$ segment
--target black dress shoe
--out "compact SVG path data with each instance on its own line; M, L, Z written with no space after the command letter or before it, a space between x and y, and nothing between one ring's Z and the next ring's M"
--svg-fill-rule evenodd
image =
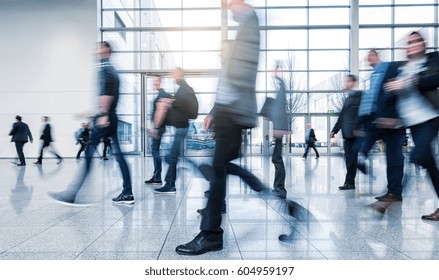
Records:
M438 221L439 221L439 207L436 211L431 214L427 215L423 215L422 218L423 220Z
M377 197L377 198L379 201L390 202L398 202L402 201L402 197L401 196L390 193L386 193L385 195Z
M176 249L176 253L180 254L181 255L198 255L203 254L207 252L214 251L218 251L223 249L223 245L222 236L220 240L210 240L205 237L200 233L192 240L192 241L186 244L177 246Z
M18 163L17 166L26 166L26 164Z
M355 189L355 185L348 184L344 184L344 185L339 187L339 190L350 190Z

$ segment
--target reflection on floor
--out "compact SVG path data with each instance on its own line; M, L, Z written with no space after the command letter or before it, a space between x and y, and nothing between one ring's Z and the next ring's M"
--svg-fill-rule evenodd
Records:
M69 207L55 203L47 197L47 191L62 191L75 175L80 165L70 158L58 166L55 159L46 159L42 166L30 166L31 158L27 167L15 167L7 160L0 160L0 168L2 175L0 191L0 259L222 259L301 259L306 260L323 259L439 259L439 222L423 222L420 217L435 210L437 199L425 171L406 163L404 201L390 206L383 215L366 206L376 201L374 197L386 191L385 158L380 156L373 157L371 161L373 172L371 176L357 175L356 190L339 191L337 186L342 185L345 171L342 157L322 157L318 160L291 156L286 158L288 197L309 210L315 218L300 221L281 215L271 202L262 200L245 186L238 178L230 176L227 201L228 211L223 220L224 234L224 250L195 257L179 256L174 251L177 245L190 241L198 232L200 217L196 210L203 207L206 200L203 195L209 184L190 165L181 160L178 171L177 195L160 195L152 193L155 186L143 184L152 175L152 158L128 157L133 180L133 186L136 202L134 206L117 206L112 204L111 199L120 193L122 183L117 165L113 159L103 162L96 159L89 179L79 195L80 200L93 203L83 208ZM269 157L249 157L239 161L269 186L273 180L274 170ZM282 233L290 236L289 242L281 242L278 238ZM210 158L191 158L198 162L209 162Z

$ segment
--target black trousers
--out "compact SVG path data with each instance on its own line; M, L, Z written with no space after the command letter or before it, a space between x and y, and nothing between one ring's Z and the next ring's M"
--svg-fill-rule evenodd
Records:
M359 150L361 146L361 143L359 139L353 138L346 138L348 139L344 139L344 151L345 161L347 172L344 184L355 185L355 179L357 171L358 155Z
M306 146L305 153L303 155L304 158L306 158L308 154L309 149L311 148L315 151L317 159L319 156L319 155L318 151L315 146L314 142L309 142L309 144L308 142Z
M79 150L76 156L76 159L79 159L82 152L86 150L88 142L82 142L81 140L80 145L81 145Z
M25 157L23 151L23 147L26 142L18 141L20 142L15 142L15 145L18 157L19 157L20 164L24 165L26 164L25 159Z
M40 154L37 160L37 161L41 163L43 158L44 149L47 149L45 148L50 147L50 149L49 151L59 159L62 157L53 149L53 145L51 148L51 142L46 142L44 141L41 147Z
M285 170L285 166L282 157L282 138L276 138L275 143L275 145L272 156L272 163L274 164L275 170L275 174L273 188L278 191L286 194L285 183L286 175Z
M230 161L239 157L241 142L242 127L233 123L233 121L228 114L219 111L215 116L215 140L216 140L213 164L214 179L211 185L211 191L207 202L206 211L202 218L200 227L202 235L211 240L222 240L223 230L221 227L221 223L222 219L221 214L222 207L225 200L226 192L226 168Z

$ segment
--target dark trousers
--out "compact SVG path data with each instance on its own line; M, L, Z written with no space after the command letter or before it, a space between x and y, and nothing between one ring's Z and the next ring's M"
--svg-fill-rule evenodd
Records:
M24 146L26 142L22 141L17 141L19 142L15 142L15 145L18 157L19 157L20 164L24 165L26 164L25 160L25 157L23 151L23 146Z
M345 139L344 140L344 151L345 161L347 172L344 184L355 185L355 179L357 171L358 153L361 146L360 140L355 138L347 138Z
M275 141L275 145L272 156L272 163L274 164L275 170L275 174L273 188L276 190L286 194L285 183L286 176L285 171L285 167L282 156L282 138L276 138Z
M388 192L400 196L403 188L402 184L404 168L404 156L402 151L402 147L405 135L405 129L388 129L378 128L370 122L366 122L366 134L360 152L367 156L376 141L382 139L386 146L386 156L387 168L386 172L388 185L387 184Z
M79 159L82 152L86 150L88 143L88 142L81 141L80 144L80 148L76 156L76 159Z
M439 125L439 117L426 122L410 127L411 132L415 147L411 153L410 158L411 162L419 165L426 169L430 177L436 193L439 198L439 171L436 164L431 147L431 144L434 138L438 135Z
M165 132L165 127L159 129L158 135L160 137L157 139L153 138L152 141L151 147L151 151L153 158L154 170L153 174L153 178L160 180L161 180L162 164L162 160L160 154L160 148L162 137Z
M165 178L166 184L167 185L171 187L175 187L175 183L177 175L177 168L178 158L182 149L182 144L187 134L188 130L188 128L176 128L176 132L175 132L173 144L170 153L165 158L165 159L168 164L168 170Z
M43 158L44 149L50 147L49 152L56 156L59 159L61 159L61 157L53 148L53 146L51 146L51 142L46 142L44 141L41 148L39 158L38 156L37 162L42 162Z
M309 149L311 148L315 151L317 159L319 156L319 155L318 151L315 146L314 142L308 142L306 145L305 153L303 155L304 158L306 158L308 154Z
M226 192L226 170L231 160L238 158L240 153L242 127L233 123L233 121L228 114L222 112L218 112L215 116L215 142L216 140L213 164L213 172L214 178L211 184L211 190L205 210L206 211L202 218L200 228L203 235L207 238L213 240L222 240L223 230L221 227L221 223L222 219L221 214L222 207L225 200ZM243 171L236 169L235 171L241 172Z
M103 156L105 158L107 154L107 150L110 149L112 149L111 142L109 141L104 141Z
M94 125L90 141L88 142L88 146L85 152L86 159L85 166L81 173L78 177L77 181L70 185L66 192L74 198L82 186L91 168L92 157L96 150L102 138L109 137L111 138L113 145L112 150L115 158L119 165L123 180L123 187L122 194L127 196L128 195L132 195L132 187L130 174L128 166L123 156L121 151L117 133L118 119L116 115L110 115L110 125L106 127L99 127L96 125Z

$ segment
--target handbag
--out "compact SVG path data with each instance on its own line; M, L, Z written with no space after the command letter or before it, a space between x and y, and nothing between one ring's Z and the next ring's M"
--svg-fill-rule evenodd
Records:
M259 114L264 117L267 118L272 119L273 114L274 106L275 99L270 97L267 97L264 104L261 109Z

